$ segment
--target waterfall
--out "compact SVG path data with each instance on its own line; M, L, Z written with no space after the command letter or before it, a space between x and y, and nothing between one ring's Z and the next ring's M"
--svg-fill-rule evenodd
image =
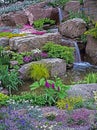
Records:
M59 22L60 24L63 19L62 12L62 11L58 6L59 18Z
M79 48L77 44L77 42L72 42L74 43L75 51L75 62L81 63L79 62L81 62L81 58Z

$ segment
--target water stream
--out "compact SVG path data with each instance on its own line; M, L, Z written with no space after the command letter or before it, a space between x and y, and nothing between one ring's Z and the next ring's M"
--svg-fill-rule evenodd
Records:
M75 62L80 63L81 61L80 51L78 46L77 43L78 42L73 42L75 49Z
M61 23L63 19L62 12L61 8L58 7L59 17L59 23Z

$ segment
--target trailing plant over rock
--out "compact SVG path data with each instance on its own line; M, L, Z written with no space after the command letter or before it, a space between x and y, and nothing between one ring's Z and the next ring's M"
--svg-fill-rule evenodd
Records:
M74 61L74 48L70 47L64 46L59 45L52 42L49 42L45 44L42 48L42 50L48 53L48 57L53 58L60 58L66 60L67 63L73 63Z

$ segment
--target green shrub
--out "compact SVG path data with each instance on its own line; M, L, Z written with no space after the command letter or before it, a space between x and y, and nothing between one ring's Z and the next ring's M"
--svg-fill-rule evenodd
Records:
M47 52L48 53L48 57L53 58L60 58L66 60L67 63L73 63L74 61L74 48L69 47L65 46L63 46L56 44L52 42L50 42L46 43L43 47L42 50Z
M51 25L55 24L55 21L48 18L42 18L40 19L33 22L35 23L33 23L35 28L40 29L38 30L42 30L44 25L46 24L50 24Z
M30 85L30 87L31 91L41 87L44 87L45 83L45 79L43 78L42 78L38 81L37 81Z
M47 67L46 68L46 64L42 63L35 63L31 65L30 68L29 73L30 71L30 76L34 81L37 80L39 81L42 77L43 78L48 79L50 75L49 76L49 71Z
M95 27L91 29L90 29L84 33L86 35L90 35L94 37L95 38L97 38L97 23L96 21Z

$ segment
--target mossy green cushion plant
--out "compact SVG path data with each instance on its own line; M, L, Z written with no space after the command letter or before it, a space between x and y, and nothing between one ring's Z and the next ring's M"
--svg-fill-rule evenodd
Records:
M83 34L88 35L89 35L95 38L97 38L97 23L96 21L95 27L91 29L90 29Z
M30 76L34 81L37 80L39 81L42 77L43 78L48 79L50 77L48 68L47 68L46 64L42 63L35 63L30 66L30 70L29 73L30 71Z
M43 47L42 50L48 53L48 57L53 58L60 58L66 60L67 63L73 63L74 61L74 48L70 47L64 46L59 45L52 42L50 42L46 43Z

